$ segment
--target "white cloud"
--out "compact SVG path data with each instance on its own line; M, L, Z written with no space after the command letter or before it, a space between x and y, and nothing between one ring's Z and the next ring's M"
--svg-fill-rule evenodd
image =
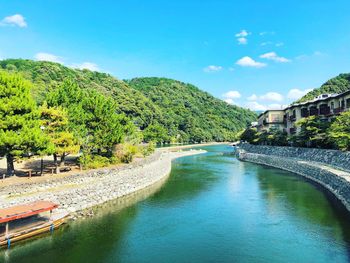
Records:
M324 57L328 56L327 54L319 51L314 51L313 53L309 55L307 54L303 54L295 57L296 60L303 60L315 57Z
M240 30L242 31L236 34L235 35L235 36L237 39L239 45L246 45L248 42L247 36L251 34L252 33L250 33L245 30Z
M274 92L267 92L267 93L259 97L260 100L265 101L271 101L280 102L284 100L283 94L282 96L280 93Z
M268 42L264 42L259 45L263 46L271 45L274 43L270 41L266 41Z
M250 67L261 68L266 66L266 64L264 63L258 62L254 60L250 57L248 56L244 56L246 57L243 57L236 62L237 65L244 67Z
M5 26L17 26L22 28L27 27L27 24L24 17L20 14L16 14L14 15L5 17L0 23L0 25Z
M260 36L269 35L273 35L276 33L273 31L263 31L265 32L260 32L259 34Z
M210 72L215 72L219 71L223 69L221 66L211 65L208 66L202 70L209 73Z
M281 63L285 63L290 62L290 60L286 58L278 56L275 52L270 52L260 55L260 59L261 58L265 59L270 60Z
M34 57L36 60L43 61L49 61L63 64L63 62L61 58L55 55L48 53L41 52L37 53Z
M236 104L233 99L229 98L223 100L225 101L225 102L232 105L235 104Z
M243 37L238 38L237 40L240 45L244 45L248 43L247 38Z
M283 42L279 42L275 44L276 47L280 47L284 45L284 43Z
M287 97L287 98L292 99L294 100L299 99L306 94L312 90L313 89L308 89L302 90L295 88L297 89L292 89L288 92Z
M90 62L84 62L77 66L80 69L87 69L91 71L99 71L99 67L94 63Z
M235 71L235 68L231 67L230 66L229 71Z
M237 91L236 91L233 90L229 91L225 93L222 95L224 98L233 99L240 98L241 96L241 94Z
M252 102L247 102L246 105L246 107L254 111L264 111L268 108L266 106L259 103L255 101L250 101Z
M267 104L267 109L274 110L278 110L283 109L287 107L287 105L281 104L269 104L268 106Z
M242 31L236 34L235 33L235 37L239 38L242 37L247 37L250 33L245 30L240 30Z
M258 100L258 96L255 94L253 94L246 99L250 101L254 101Z

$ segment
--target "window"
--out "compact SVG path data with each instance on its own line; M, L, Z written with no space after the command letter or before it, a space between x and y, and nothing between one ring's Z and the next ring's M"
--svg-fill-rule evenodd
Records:
M334 102L331 102L331 106L330 104L332 111L334 108Z
M346 108L350 108L350 98L349 98L347 99L346 100Z

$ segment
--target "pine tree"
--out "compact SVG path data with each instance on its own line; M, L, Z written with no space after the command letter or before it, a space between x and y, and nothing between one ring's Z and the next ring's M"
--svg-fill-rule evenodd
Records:
M345 151L349 151L350 149L350 112L348 111L347 111L338 116L332 124L328 130L329 138L330 136L330 141L336 145L338 149Z
M39 112L35 103L30 93L31 84L23 79L18 75L0 71L0 156L6 156L7 160L7 175L14 175L14 160L19 157L23 156L25 154L29 155L40 154L47 151L50 147L49 141L40 128Z
M53 152L54 160L56 168L56 173L59 173L59 166L64 166L65 162L65 158L70 154L79 152L80 146L78 142L73 133L69 131L68 122L68 116L66 110L60 107L48 107L45 102L40 108L41 120L41 124L44 131L49 137L52 144L54 148L52 152ZM58 164L58 157L60 157L60 161Z

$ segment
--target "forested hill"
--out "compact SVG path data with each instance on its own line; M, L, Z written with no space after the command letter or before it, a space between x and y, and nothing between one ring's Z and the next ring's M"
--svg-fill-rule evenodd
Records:
M314 89L298 100L298 102L302 102L304 101L311 100L321 94L326 94L331 93L329 94L337 93L341 93L350 90L350 73L346 74L341 74L331 79L326 82L319 88Z
M231 140L236 132L246 127L246 125L255 119L256 115L251 111L230 105L191 85L172 80L159 78L140 78L129 81L121 81L108 74L69 68L57 63L17 59L0 60L0 68L13 72L18 72L34 84L33 94L38 104L43 102L48 91L60 88L60 84L67 79L77 83L80 88L95 90L107 97L112 97L116 103L118 111L131 118L134 124L141 130L146 141L154 140L159 142L166 141L191 142Z
M169 121L169 127L175 131L178 130L192 137L203 136L209 140L215 140L220 141L233 135L229 133L235 132L246 126L252 121L256 120L256 114L248 110L236 106L230 105L220 100L190 84L183 83L175 80L163 78L156 78L137 78L127 81L130 86L141 92L155 104L162 109L165 119Z

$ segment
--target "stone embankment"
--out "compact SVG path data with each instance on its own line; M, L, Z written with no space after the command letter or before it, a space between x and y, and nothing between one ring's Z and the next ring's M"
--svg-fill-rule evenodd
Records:
M161 180L166 178L170 173L172 160L176 158L186 156L204 153L205 151L199 150L195 150L175 152L164 150L158 150L153 154L146 158L138 160L128 165L122 166L115 168L107 168L78 173L67 177L56 179L51 179L43 182L35 183L26 183L18 185L13 185L0 188L0 208L31 202L38 200L47 200L60 204L60 210L72 213L96 206L117 198L128 195L152 185Z
M271 166L296 173L318 183L327 189L337 197L344 205L350 212L350 155L348 152L344 152L333 150L313 149L290 147L259 146L247 144L241 144L237 150L237 155L240 160Z

